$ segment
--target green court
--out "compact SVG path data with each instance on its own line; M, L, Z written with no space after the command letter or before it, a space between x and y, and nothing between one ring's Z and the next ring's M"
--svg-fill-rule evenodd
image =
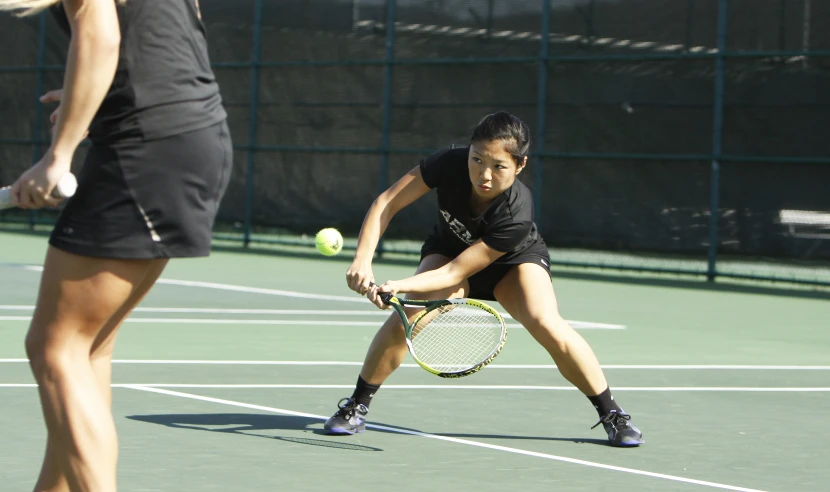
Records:
M669 279L554 275L561 310L595 349L618 400L643 431L647 444L637 449L609 448L589 402L562 378L545 352L513 320L504 352L485 371L457 381L437 378L408 362L383 387L368 416L373 427L357 437L330 437L322 434L322 421L336 411L336 401L351 394L366 348L385 314L345 288L348 253L334 259L298 254L254 254L224 249L207 259L172 261L159 284L123 327L116 348L114 408L120 439L119 489L126 491L217 491L420 490L629 491L757 490L791 492L825 490L830 478L825 449L830 433L822 424L830 409L830 293L741 284L709 286L703 283ZM31 491L39 466L46 435L35 387L25 359L23 341L35 299L46 238L0 232L0 427L2 491ZM375 275L380 280L409 276L415 264L401 261L376 264Z

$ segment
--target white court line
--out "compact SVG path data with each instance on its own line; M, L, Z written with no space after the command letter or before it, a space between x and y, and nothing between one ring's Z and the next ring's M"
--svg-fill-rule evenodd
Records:
M264 288L258 288L210 282L191 281L167 279L157 279L157 283L162 284L213 289L270 295L308 299L326 300L342 302L363 303L367 303L366 299L356 293L354 296L342 296L315 294Z
M374 326L371 321L342 321L320 320L275 320L257 319L253 320L249 319L219 319L197 318L154 318L130 317L124 321L128 323L165 324L222 324L245 325L310 325L323 327L346 326L359 326L370 327ZM14 316L0 316L0 321L29 321L32 317Z
M246 325L315 325L324 327L341 326L360 326L371 327L375 326L373 321L341 321L319 320L293 320L235 319L185 318L165 318L129 317L124 322L159 324L223 324ZM576 329L624 330L626 326L595 323L591 322L570 322L571 326ZM31 321L31 316L0 316L0 321ZM506 327L512 329L524 329L522 325L514 323L506 323ZM328 314L318 312L317 314Z
M468 440L374 424L366 424L367 428L421 437L470 446L563 462L624 473L698 485L714 488L742 492L762 492L758 490L664 474L635 469L616 466L520 449ZM286 415L325 420L329 417L257 405L167 390L136 385L125 386L134 390L150 392L232 406Z
M286 320L248 319L219 319L197 318L157 318L131 317L124 321L130 323L163 324L222 324L245 325L304 325L324 327L359 326L370 327L374 326L371 321L342 321L320 320ZM30 321L32 317L16 316L0 316L0 321ZM508 325L509 328L515 328L520 327L519 325Z
M337 301L368 304L366 299L356 294L353 296L343 296L325 295L282 290L261 288L257 288L226 284L207 282L167 279L162 278L156 282L162 284L204 288L270 295L309 299ZM568 320L573 328L598 329L626 329L624 325ZM42 271L44 267L40 266L23 265L18 267L28 270L37 271ZM513 319L506 313L499 313L507 319Z
M137 307L133 312L160 313L206 314L264 314L342 316L390 316L389 312L376 309L363 311L359 310L295 310L273 309L234 309L212 308L167 308ZM569 320L568 321L574 329L626 329L625 325ZM0 311L32 311L35 306L15 305L0 305ZM15 321L28 320L21 317L0 317L0 320ZM500 313L506 319L513 319L508 313ZM520 326L518 325L507 325L511 328Z
M208 282L176 280L168 279L158 279L156 283L192 287L196 287L261 294L321 300L327 300L345 302L366 303L365 299L355 293L355 296L339 296L304 293L273 289L257 288ZM22 269L39 272L43 271L43 267L35 265L18 265Z
M244 309L222 308L172 308L150 307L137 307L132 312L165 313L204 314L266 314L289 315L321 315L344 316L389 316L390 312L377 309L357 310L305 310L283 309ZM34 310L34 306L30 305L0 305L0 311L30 311Z
M179 383L125 383L110 385L114 388L130 388L134 386L153 388L254 389L309 389L313 390L324 389L353 389L355 385L343 384L201 384ZM636 392L735 392L764 393L821 393L830 392L830 387L615 387L613 391ZM401 385L389 384L382 387L388 390L506 390L514 391L518 390L529 391L578 391L574 386L495 385L466 385L454 384L432 385ZM33 383L16 383L4 384L0 383L0 388L33 388L38 386Z
M246 360L173 360L115 359L111 362L118 364L149 364L172 365L275 365L285 366L362 366L364 362L334 361L268 361ZM602 369L625 370L749 370L774 371L780 370L791 371L830 371L830 366L766 365L601 365ZM557 366L549 364L530 365L516 364L492 364L487 366L488 370L495 369L557 369ZM19 358L0 359L0 363L27 363L29 359ZM421 368L416 364L406 364L401 364L400 368Z
M248 319L219 319L197 318L158 318L130 317L124 321L128 323L161 324L193 324L202 325L211 324L234 325L285 325L289 326L293 325L314 326L324 328L352 326L359 327L367 327L376 328L376 325L369 321L343 321L321 320L286 320ZM30 321L32 317L16 316L0 316L0 321ZM522 325L516 324L505 324L508 329L523 329ZM623 329L621 328L600 328L590 327L586 329Z

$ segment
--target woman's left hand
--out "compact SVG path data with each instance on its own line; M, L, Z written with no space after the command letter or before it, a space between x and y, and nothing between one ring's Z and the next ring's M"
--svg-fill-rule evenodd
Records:
M380 294L389 294L396 295L399 291L398 283L394 281L388 281L381 286L373 285L367 293L367 298L378 307L382 309L388 309L391 307L383 301Z
M10 195L16 206L25 209L38 209L47 206L55 207L60 204L63 199L52 196L53 191L62 177L70 171L71 161L57 158L51 153L47 153L36 165L24 172L12 186Z

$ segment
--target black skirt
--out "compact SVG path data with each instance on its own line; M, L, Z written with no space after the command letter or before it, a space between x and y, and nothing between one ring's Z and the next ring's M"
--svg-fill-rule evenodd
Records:
M67 203L52 232L50 244L59 249L83 256L126 259L145 259L207 256L210 251L212 230L221 199L227 187L232 169L233 153L231 138L227 123L223 121L206 128L156 140L127 139L106 144L98 143L91 146L78 177L78 190Z
M496 286L509 271L518 264L531 263L539 265L549 272L550 262L549 252L545 243L540 238L529 247L518 255L508 260L497 260L469 278L470 290L466 297L482 300L495 301L494 291ZM421 262L427 256L434 254L439 254L448 258L453 259L459 255L451 246L446 244L438 234L434 233L427 238L421 249Z

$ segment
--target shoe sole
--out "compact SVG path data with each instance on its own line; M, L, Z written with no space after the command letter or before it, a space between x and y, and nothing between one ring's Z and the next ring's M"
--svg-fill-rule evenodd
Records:
M610 444L615 447L637 447L645 443L644 439L639 441L631 442L619 442L615 443L612 440Z
M357 433L361 433L365 432L365 426L360 426L352 432L346 429L340 428L326 428L325 430L328 435L353 435Z

